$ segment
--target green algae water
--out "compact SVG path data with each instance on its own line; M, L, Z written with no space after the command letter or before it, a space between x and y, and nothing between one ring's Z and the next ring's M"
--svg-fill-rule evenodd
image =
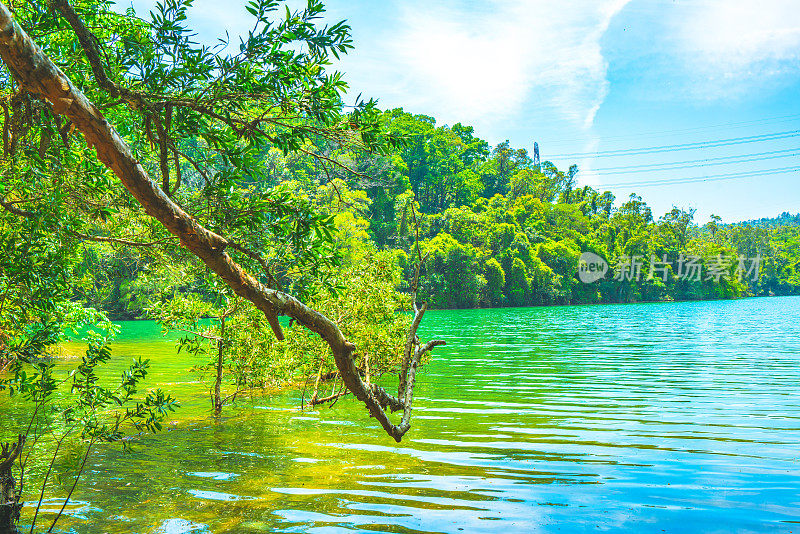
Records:
M135 355L153 360L149 386L159 385L178 397L183 406L165 432L137 440L131 453L104 447L91 455L84 477L58 526L62 532L86 533L435 532L800 532L800 297L711 302L428 312L421 335L448 340L419 378L412 429L400 445L387 438L356 401L343 399L332 408L301 412L299 391L242 399L217 422L211 416L205 387L189 369L195 362L176 354L174 341L165 340L152 322L126 322L113 351L120 368Z

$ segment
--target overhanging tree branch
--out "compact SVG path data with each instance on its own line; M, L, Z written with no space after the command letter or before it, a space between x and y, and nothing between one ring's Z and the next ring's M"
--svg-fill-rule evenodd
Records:
M98 159L112 171L151 217L155 218L187 248L228 284L236 294L250 301L265 314L277 338L285 339L277 315L286 315L322 337L329 346L345 385L368 409L390 436L399 442L410 426L411 404L417 364L424 353L418 346L412 360L402 401L404 413L400 426L391 423L380 400L382 387L366 385L361 378L352 356L355 346L345 338L335 322L286 293L264 286L232 259L225 249L231 244L226 239L202 226L169 197L149 176L143 166L133 155L129 147L101 112L37 46L15 21L7 7L0 2L0 55L17 83L27 91L50 102L54 114L66 116L83 135L88 145L96 150ZM445 343L438 341L427 344L431 348Z

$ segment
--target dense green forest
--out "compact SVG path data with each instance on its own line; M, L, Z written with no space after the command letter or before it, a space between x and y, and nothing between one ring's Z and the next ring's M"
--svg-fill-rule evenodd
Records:
M639 195L617 200L608 192L581 185L577 165L563 172L547 161L536 166L527 151L505 142L492 147L465 124L437 126L434 118L394 109L380 114L381 128L405 140L401 145L382 155L338 149L321 142L314 148L343 165L329 165L305 153L288 155L267 145L256 157L264 172L264 183L335 218L338 249L350 250L355 242L394 254L401 288L407 288L414 275L411 264L417 231L424 259L419 293L434 309L729 298L759 295L784 295L800 293L800 229L798 217L785 213L778 218L727 224L716 217L701 227L693 221L694 210L677 208L657 217ZM74 274L81 280L78 298L119 318L143 318L158 288L147 281L167 254L170 265L182 256L175 249L143 250L117 244L85 242ZM606 278L588 285L577 278L580 253L593 252L612 263ZM635 256L642 262L641 275L619 280L620 262ZM680 258L695 258L706 269L698 276L681 276ZM651 256L663 263L665 256L670 271L649 277ZM709 276L708 268L719 263L720 254L727 271L723 276ZM184 194L203 194L202 188L188 185ZM750 270L754 258L759 258L757 269L746 275L736 269ZM181 171L185 177L193 174L188 165ZM350 254L346 262L357 261Z

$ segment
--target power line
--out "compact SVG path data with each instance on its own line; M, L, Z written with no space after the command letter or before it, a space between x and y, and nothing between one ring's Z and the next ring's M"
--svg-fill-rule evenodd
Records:
M800 118L800 114L778 116L752 120L727 123L671 130L649 131L639 133L613 136L604 136L603 139L608 140L615 140L656 136L680 133L684 133L722 128L740 128L753 125L786 122L792 121ZM571 142L585 141L586 137L580 138L553 140L548 140L548 144L557 144Z
M728 173L713 175L682 178L661 180L651 180L635 182L616 183L600 185L600 188L642 187L650 187L687 184L705 182L711 182L761 176L768 176L792 173L800 171L800 167L795 166L786 167L756 171L749 171L734 173Z
M800 136L800 130L792 130L790 131L780 132L769 134L700 142L631 149L618 150L589 153L578 153L554 155L550 158L570 158L593 157L592 158L638 155L655 153L718 147L782 139Z
M614 184L609 184L608 187L617 187L633 185L639 187L678 184L725 180L730 179L790 173L799 171L800 167L794 166L788 166L779 168L754 171L745 171L733 173L727 173L712 175L672 179L650 180L646 180L635 182L622 182Z
M736 155L712 158L674 162L648 164L601 168L588 171L594 173L614 172L612 174L624 174L639 173L643 171L656 172L689 168L693 168L744 163L786 158L800 155L800 147L787 149L746 155Z

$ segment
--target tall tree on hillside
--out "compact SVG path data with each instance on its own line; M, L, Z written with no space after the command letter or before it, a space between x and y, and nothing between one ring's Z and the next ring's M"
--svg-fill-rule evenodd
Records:
M532 166L532 161L525 149L515 149L510 146L510 142L506 140L495 147L492 152L491 159L487 161L482 170L482 177L485 189L484 194L487 197L491 197L497 194L507 194L511 178L516 171L520 169Z

